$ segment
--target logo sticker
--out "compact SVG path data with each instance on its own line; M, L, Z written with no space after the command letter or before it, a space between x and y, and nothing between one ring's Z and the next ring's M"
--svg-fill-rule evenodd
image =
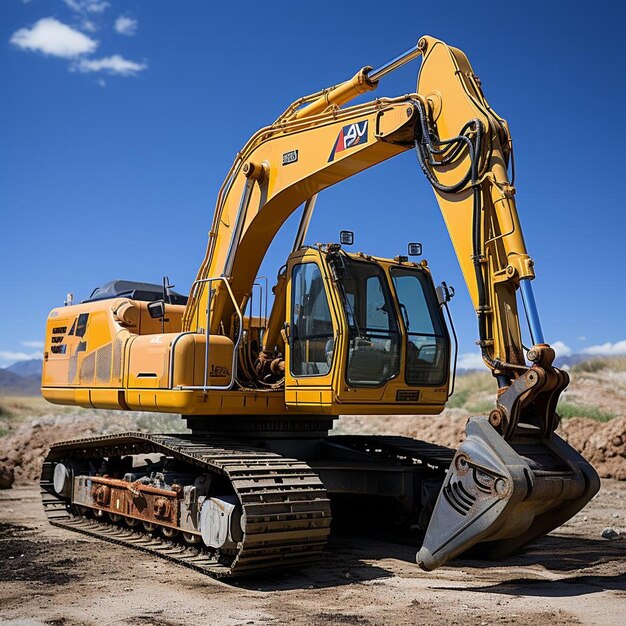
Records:
M351 124L343 127L339 133L329 157L328 162L334 161L336 155L347 149L354 147L361 144L367 143L368 139L368 120L364 120L364 121Z
M297 162L298 160L298 150L293 150L283 154L282 161L282 166Z

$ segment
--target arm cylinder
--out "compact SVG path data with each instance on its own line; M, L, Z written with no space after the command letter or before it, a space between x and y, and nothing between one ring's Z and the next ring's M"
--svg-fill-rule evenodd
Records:
M407 50L403 53L390 61L371 71L367 75L371 82L377 82L386 75L394 71L400 67L418 57L422 53L422 49L417 43L417 45Z
M543 333L540 322L538 312L531 281L528 279L520 279L520 290L526 316L528 323L532 341L534 345L545 343Z

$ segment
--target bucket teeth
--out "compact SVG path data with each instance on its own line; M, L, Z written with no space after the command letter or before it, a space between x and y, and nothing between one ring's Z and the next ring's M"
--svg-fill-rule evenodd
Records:
M417 555L417 561L421 568L427 571L433 570L475 545L484 542L489 556L501 557L514 551L536 538L554 529L582 509L599 489L599 480L595 471L577 452L555 434L546 440L533 440L529 437L522 441L507 443L495 430L483 416L469 420L466 430L467 437L457 450L438 497L422 546Z

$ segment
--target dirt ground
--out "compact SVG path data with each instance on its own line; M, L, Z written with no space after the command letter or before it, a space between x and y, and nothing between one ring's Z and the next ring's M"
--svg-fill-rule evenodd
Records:
M0 624L26 626L57 625L134 624L162 626L207 624L236 625L301 624L305 626L415 624L552 624L622 624L626 604L626 483L605 479L602 489L586 509L557 531L536 543L522 554L502 562L458 560L432 573L423 573L414 563L415 548L355 537L335 536L322 563L297 573L242 580L236 583L220 583L192 570L149 555L49 526L41 509L38 491L32 486L0 491ZM622 533L615 540L602 539L602 530L609 526Z
M354 625L526 624L534 626L576 624L623 624L626 611L626 369L626 360L610 369L583 368L573 373L573 383L564 395L569 405L569 419L564 419L558 432L591 461L603 478L603 488L590 504L569 522L516 557L499 563L458 559L432 573L424 573L414 564L415 548L360 537L334 536L322 562L301 572L223 583L156 557L49 526L42 512L36 482L48 445L57 440L131 430L150 432L184 432L184 423L176 416L86 410L0 397L0 488L0 506L0 626L131 624L163 626L209 624L217 626L291 624L307 626ZM493 402L493 380L475 373L459 379L455 402L439 416L344 416L339 419L333 433L399 434L455 447L462 438L467 417L487 411ZM602 538L607 526L617 531L614 539Z

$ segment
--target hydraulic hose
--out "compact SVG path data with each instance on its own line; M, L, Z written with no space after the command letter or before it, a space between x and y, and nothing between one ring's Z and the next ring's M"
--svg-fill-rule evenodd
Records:
M485 281L482 267L484 259L481 233L482 198L480 182L480 160L482 149L484 130L481 120L475 118L466 123L461 130L458 136L444 140L432 135L428 126L426 110L420 100L412 100L418 111L419 125L416 129L415 145L418 162L428 181L437 190L442 193L456 193L466 188L468 184L472 187L473 201L472 232L472 261L475 272L478 298L477 312L479 339L478 343L483 358L494 370L528 370L527 366L522 366L501 361L492 357L487 348L487 295ZM471 165L459 181L450 185L442 185L430 167L447 165L453 162L465 147L467 147ZM506 386L511 382L498 375L499 386ZM443 156L438 162L433 159L433 155ZM474 137L469 137L465 134L469 131L474 131Z

